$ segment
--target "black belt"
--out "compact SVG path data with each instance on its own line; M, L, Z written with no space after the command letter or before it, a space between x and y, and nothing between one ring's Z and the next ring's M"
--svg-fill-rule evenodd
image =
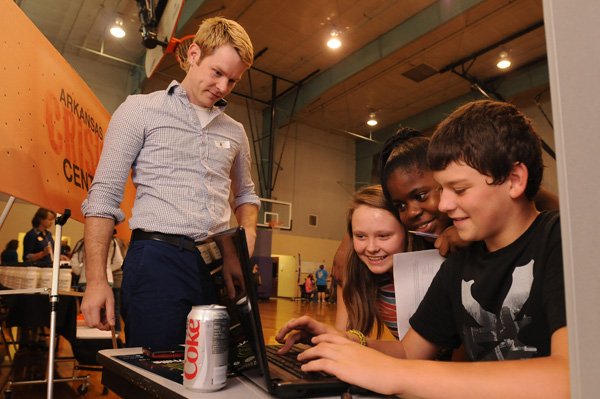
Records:
M164 242L186 250L193 251L197 251L195 241L191 238L187 236L182 235L168 234L156 232L149 232L138 229L134 229L131 236L131 241L146 240L152 240Z

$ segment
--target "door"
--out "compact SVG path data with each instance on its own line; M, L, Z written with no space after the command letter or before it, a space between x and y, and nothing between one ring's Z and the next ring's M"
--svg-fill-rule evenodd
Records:
M298 284L298 265L295 257L288 255L273 255L274 258L278 258L277 262L278 264L277 292L278 296L283 297L293 298L297 296Z

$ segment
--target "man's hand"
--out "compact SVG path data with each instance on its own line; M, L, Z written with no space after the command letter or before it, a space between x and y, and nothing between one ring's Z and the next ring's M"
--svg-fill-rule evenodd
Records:
M112 239L112 234L114 227L114 220L110 219L95 217L87 217L84 230L85 262L87 285L81 307L86 323L90 327L95 327L102 330L108 330L115 324L114 307L114 298L112 290L107 281L106 269L109 244Z
M114 298L112 289L107 282L103 284L99 284L87 285L82 302L81 309L88 327L97 328L101 330L110 330L115 324Z
M237 290L236 287L244 287L243 277L240 263L235 253L236 249L232 247L227 250L223 251L223 266L222 273L228 296L231 299L235 299L239 291L241 292L242 290Z

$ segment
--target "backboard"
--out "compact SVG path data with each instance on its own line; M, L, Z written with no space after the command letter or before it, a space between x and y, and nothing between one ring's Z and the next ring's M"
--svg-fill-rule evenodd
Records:
M292 203L283 201L279 201L270 199L260 198L261 203L261 207L259 211L257 226L262 227L275 229L292 230Z
M157 35L156 39L165 43L169 43L175 32L184 4L184 0L168 0L157 27ZM159 45L152 49L147 49L145 59L145 72L148 79L154 73L167 54L167 49Z

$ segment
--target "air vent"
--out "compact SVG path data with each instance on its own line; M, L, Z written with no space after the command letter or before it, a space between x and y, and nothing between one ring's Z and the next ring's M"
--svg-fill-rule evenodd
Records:
M318 223L318 219L317 215L308 215L308 222L309 226L314 226L316 227Z
M415 82L420 82L438 73L434 68L426 64L421 64L401 74Z

